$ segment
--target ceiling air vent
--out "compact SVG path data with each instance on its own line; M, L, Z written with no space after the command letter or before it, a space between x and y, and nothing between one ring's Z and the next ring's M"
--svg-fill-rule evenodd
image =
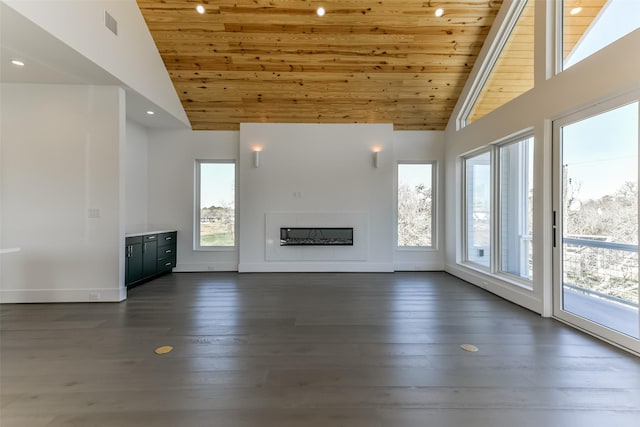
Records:
M115 18L112 16L106 11L105 12L105 26L112 32L116 35L118 34L118 27L117 29L118 24Z

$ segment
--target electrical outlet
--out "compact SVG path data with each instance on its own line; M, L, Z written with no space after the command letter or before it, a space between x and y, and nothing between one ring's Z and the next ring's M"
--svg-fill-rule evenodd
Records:
M101 300L101 296L99 292L90 292L89 295L89 300L92 301L97 301Z

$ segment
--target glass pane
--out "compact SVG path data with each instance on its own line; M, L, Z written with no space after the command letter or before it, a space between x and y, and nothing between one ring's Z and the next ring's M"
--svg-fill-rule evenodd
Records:
M562 127L563 239L562 243L563 293L563 309L579 316L634 337L639 337L638 304L639 289L638 268L638 102Z
M490 267L490 226L491 186L490 153L489 152L467 159L465 163L466 177L466 246L467 250L466 259L484 266Z
M433 209L432 190L432 164L398 164L398 246L405 247L432 247L432 213Z
M476 121L494 110L534 87L534 17L535 1L529 0L524 7L513 29L501 51L468 116L465 120L466 124Z
M499 151L500 155L500 215L501 271L523 278L532 279L532 224L533 212L532 208L533 190L533 137L501 147Z
M235 246L235 163L200 163L200 246L204 247L219 246Z
M573 65L640 27L640 0L564 0L563 7L563 71Z

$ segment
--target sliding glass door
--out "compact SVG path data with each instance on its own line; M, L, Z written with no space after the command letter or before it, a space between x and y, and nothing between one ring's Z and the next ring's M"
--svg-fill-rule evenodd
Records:
M638 235L638 156L639 134L638 125L639 105L637 100L627 100L563 118L554 123L554 150L556 166L553 228L554 252L554 315L598 335L639 352L640 342Z

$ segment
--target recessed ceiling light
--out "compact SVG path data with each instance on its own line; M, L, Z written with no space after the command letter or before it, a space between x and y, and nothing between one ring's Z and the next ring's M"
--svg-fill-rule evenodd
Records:
M147 113L149 115L153 115L155 114L154 111L148 110Z
M12 62L11 63L16 66L21 67L22 67L26 64L25 63L19 60L15 59L10 61Z
M571 9L570 13L571 15L575 15L581 13L583 9L581 8L583 7L576 7L572 9Z
M325 15L325 9L322 7L318 7L316 11L317 15L321 17Z
M444 9L440 8L438 8L437 10L436 8L435 15L437 17L442 17L444 13Z
M199 14L203 14L205 13L205 9L204 6L199 4L199 5L196 6L196 9Z

